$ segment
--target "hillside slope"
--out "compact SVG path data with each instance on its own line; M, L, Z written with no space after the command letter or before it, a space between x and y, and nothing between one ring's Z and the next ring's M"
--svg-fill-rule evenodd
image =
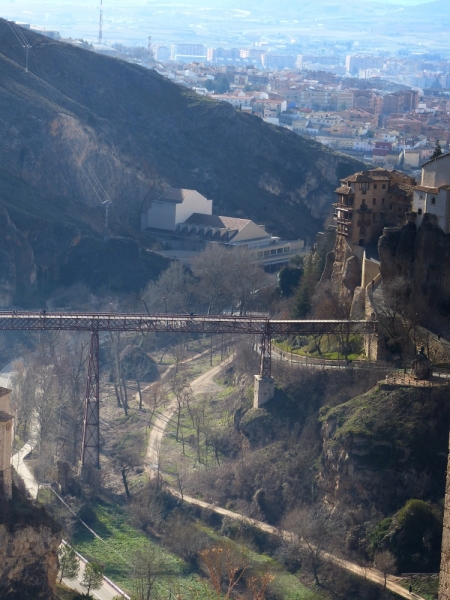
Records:
M24 52L5 21L0 20L0 67L2 74L0 85L0 163L5 171L25 181L40 194L49 194L96 207L100 202L88 181L94 172L113 201L112 214L138 228L141 208L169 186L193 188L213 199L217 213L248 217L266 224L272 233L295 238L312 237L320 227L330 208L338 178L361 168L361 163L348 157L331 152L319 144L304 139L287 130L265 124L257 117L235 111L230 105L206 99L163 78L153 71L26 32L31 48L29 58L29 74L24 71Z

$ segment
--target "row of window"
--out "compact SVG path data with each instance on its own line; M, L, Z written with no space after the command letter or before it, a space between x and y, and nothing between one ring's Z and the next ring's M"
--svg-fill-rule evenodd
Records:
M370 183L360 183L360 189L363 193L369 190L370 190ZM372 189L376 190L378 185L379 184L373 184L373 188ZM381 189L386 189L386 184L381 184Z
M283 248L278 248L269 250L259 251L256 253L257 258L261 258L267 256L276 255L278 254L289 253L290 249L290 247L285 247Z

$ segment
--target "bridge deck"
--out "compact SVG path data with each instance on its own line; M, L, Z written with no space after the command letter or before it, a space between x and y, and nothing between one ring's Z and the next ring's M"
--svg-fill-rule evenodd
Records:
M377 333L377 321L339 320L285 320L246 316L211 316L207 315L159 314L154 315L127 313L65 313L30 311L0 312L0 330L47 330L92 331L182 332L191 333L221 333L277 335L282 334L324 334Z

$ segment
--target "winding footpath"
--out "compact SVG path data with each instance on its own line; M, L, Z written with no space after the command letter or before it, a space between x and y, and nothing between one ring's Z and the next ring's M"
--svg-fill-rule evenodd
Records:
M152 479L156 476L158 469L161 445L165 432L167 426L177 409L177 400L174 398L161 414L157 416L153 423L149 438L145 460L146 469ZM190 386L194 395L216 391L218 387L212 379L220 372L224 365L231 361L231 357L216 366L212 368L191 382Z
M166 428L177 408L175 399L158 417L151 428L147 449L145 467L151 478L155 477L158 469L160 449ZM247 523L263 531L290 541L296 536L291 532L277 528L239 513L232 511L223 508L183 494L183 499L176 489L168 487L170 493L189 504L198 506L235 520ZM323 555L326 560L356 575L380 585L384 586L384 574L373 567L364 567L343 559L325 551ZM195 395L207 392L216 386L213 379L230 359L226 360L191 382L191 388ZM388 574L386 584L388 590L408 600L426 600L420 596L410 592L398 583L399 578Z

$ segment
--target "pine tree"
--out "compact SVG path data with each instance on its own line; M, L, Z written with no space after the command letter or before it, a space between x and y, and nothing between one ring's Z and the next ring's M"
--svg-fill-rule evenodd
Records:
M83 578L80 583L82 587L86 588L88 595L91 590L95 590L99 589L102 585L103 581L103 566L95 562L91 562L86 564L83 576Z
M311 309L311 295L309 281L304 279L297 290L294 306L293 314L294 318L305 318L308 314Z
M63 578L70 579L70 580L75 579L78 575L80 567L79 561L73 548L69 546L64 544L59 548L58 552L60 567L60 583Z

